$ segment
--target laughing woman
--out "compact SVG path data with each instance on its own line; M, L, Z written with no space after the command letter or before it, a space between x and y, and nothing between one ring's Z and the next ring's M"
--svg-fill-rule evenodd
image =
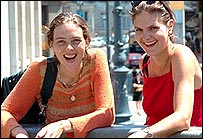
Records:
M115 119L114 99L106 53L100 48L94 49L88 49L91 39L89 30L86 21L78 15L70 12L64 12L55 17L51 23L47 34L49 47L53 50L56 64L57 64L58 70L57 78L55 84L52 95L48 102L48 106L46 110L46 118L44 127L36 134L35 138L59 138L64 132L68 137L83 138L87 136L88 132L96 128L101 127L111 126ZM23 76L14 89L1 106L1 138L7 138L11 137L18 138L29 137L27 131L17 123L31 106L35 99L37 99L40 105L42 98L41 100L40 92L47 64L46 59L36 62L32 62ZM23 103L19 100L24 100Z

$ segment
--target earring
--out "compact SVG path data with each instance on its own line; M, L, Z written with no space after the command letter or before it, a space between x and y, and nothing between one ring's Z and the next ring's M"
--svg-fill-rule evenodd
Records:
M170 29L168 33L169 36L172 36L173 32L172 34L172 29Z
M85 53L87 54L88 47L85 48Z

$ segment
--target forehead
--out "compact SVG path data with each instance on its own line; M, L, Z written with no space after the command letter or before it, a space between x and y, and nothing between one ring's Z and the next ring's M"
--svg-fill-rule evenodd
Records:
M148 26L155 24L161 23L159 20L161 16L161 13L157 12L150 13L150 12L143 11L143 12L138 13L134 19L134 20L133 22L135 27L139 27Z
M72 22L67 22L69 23L62 24L58 26L54 29L54 37L61 36L74 36L72 35L77 36L83 36L83 32L81 27L80 27L76 24Z

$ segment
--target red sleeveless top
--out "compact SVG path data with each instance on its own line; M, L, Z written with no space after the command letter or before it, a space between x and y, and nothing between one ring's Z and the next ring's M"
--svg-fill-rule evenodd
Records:
M143 108L148 118L145 124L146 125L152 125L158 122L162 119L166 117L174 112L173 105L174 85L174 83L172 79L172 70L170 70L170 72L164 75L157 77L150 77L143 76L144 81L143 92ZM202 126L202 85L199 89L195 90L194 91L194 101L193 112L191 121L190 125L193 126ZM148 66L144 67L145 68Z

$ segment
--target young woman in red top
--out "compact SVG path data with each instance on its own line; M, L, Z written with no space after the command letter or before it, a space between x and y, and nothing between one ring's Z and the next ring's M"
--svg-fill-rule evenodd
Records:
M87 136L88 132L96 128L101 127L111 126L115 119L114 99L108 64L106 55L103 49L100 48L96 49L88 49L91 40L90 33L86 21L78 15L70 12L63 12L54 18L50 25L47 37L49 46L53 50L56 63L58 67L58 72L52 95L48 102L48 106L46 110L46 118L44 127L36 134L35 138L59 138L64 132L68 138L83 138ZM33 103L36 98L40 104L42 100L40 93L47 65L46 58L43 59L38 61L33 61L30 65L8 97L5 100L1 106L1 138L7 138L11 137L18 138L25 138L29 137L27 131L17 123L22 118Z
M143 93L143 108L147 116L146 123L147 127L128 136L128 138L157 137L167 137L177 132L186 130L191 126L202 126L202 72L198 61L190 48L184 45L175 43L173 34L174 26L174 15L169 5L168 1L133 1L130 13L132 16L132 20L135 30L135 39L146 52L141 58L139 66L142 71L144 80ZM145 63L144 57L149 56Z

